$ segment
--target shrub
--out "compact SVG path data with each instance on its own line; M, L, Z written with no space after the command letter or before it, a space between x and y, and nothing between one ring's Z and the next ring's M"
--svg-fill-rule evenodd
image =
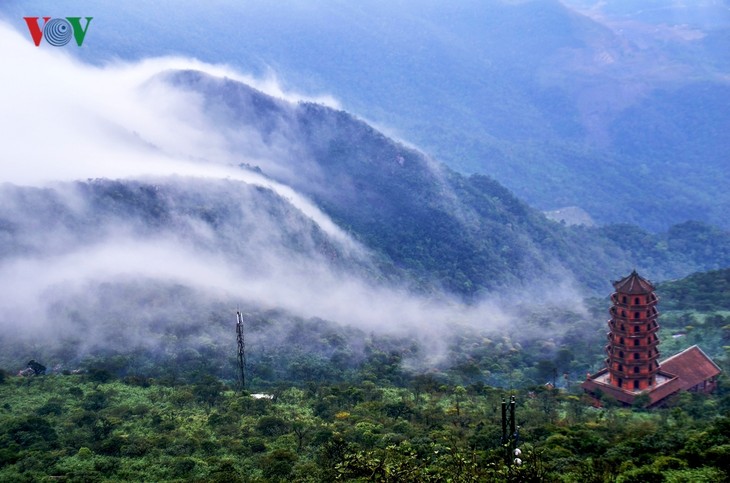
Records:
M282 449L276 449L266 455L262 458L262 472L265 477L270 480L276 481L285 479L290 476L297 458L296 454L288 450Z
M59 415L63 413L63 401L57 398L53 398L46 402L46 404L40 407L36 412L37 415L42 416L51 414L55 415Z
M271 437L285 434L289 431L287 423L283 420L275 416L265 416L260 418L256 426L256 428L262 435Z
M55 447L58 439L56 431L44 418L36 416L29 416L31 417L22 418L10 423L10 426L7 432L13 442L24 448L29 448L33 447L40 450L49 449Z

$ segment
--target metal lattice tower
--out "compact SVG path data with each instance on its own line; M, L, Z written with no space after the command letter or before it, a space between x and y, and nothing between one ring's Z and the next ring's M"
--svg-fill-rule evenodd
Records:
M245 371L246 367L245 348L245 343L243 325L243 317L240 311L236 311L237 319L236 329L237 335L237 347L238 351L237 355L238 359L239 377L239 383L241 392L245 389Z

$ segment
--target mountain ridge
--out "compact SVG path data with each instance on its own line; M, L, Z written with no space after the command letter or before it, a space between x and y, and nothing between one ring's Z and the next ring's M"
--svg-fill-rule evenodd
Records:
M105 29L78 55L96 64L118 57L133 59L172 54L192 55L311 91L333 93L347 109L387 127L460 172L489 174L537 209L549 211L577 205L600 224L630 222L657 233L691 218L728 228L725 216L730 200L721 188L728 181L722 153L730 150L726 136L728 115L727 52L729 17L725 9L713 2L687 2L638 10L626 2L534 0L523 2L461 2L457 5L425 2L415 11L405 3L362 2L358 5L290 2L287 9L276 9L258 0L243 6L224 1L219 10L197 5L184 11L168 0L146 9L99 7L99 15L107 15ZM126 26L138 24L143 41L128 38ZM0 7L6 14L23 13L21 6L8 4ZM168 29L159 27L152 18L174 18ZM646 200L640 211L632 203L637 196ZM276 33L290 29L297 42ZM218 36L207 35L213 22Z
M410 249L406 253L394 247L412 248L423 257L417 261L429 270L442 270L445 265L459 272L458 278L467 285L494 289L487 280L499 280L501 274L514 282L522 278L509 275L518 267L538 267L537 272L549 273L551 262L569 265L589 287L601 286L602 282L591 284L576 264L570 264L568 253L581 255L586 259L596 259L596 255L580 237L587 234L592 243L609 240L620 243L621 238L614 235L616 227L576 230L565 228L546 220L543 215L516 198L511 192L490 178L479 175L466 177L432 161L421 153L391 140L367 124L347 113L317 104L301 103L294 107L282 101L255 101L254 90L232 80L213 79L203 74L188 71L167 75L175 85L191 89L204 98L204 104L217 123L228 124L237 118L219 117L221 112L256 112L263 103L268 106L263 135L294 141L298 148L295 163L304 167L293 180L284 176L277 180L290 183L311 198L338 223L346 227L367 246L383 249L391 261L413 269ZM646 247L620 245L609 249L613 254L625 249L628 255L618 256L614 263L641 266L641 260L627 261L660 243L656 241ZM553 240L551 251L541 253L534 241ZM647 240L660 240L662 236L645 234ZM723 237L721 230L708 237ZM274 125L282 132L276 134L271 130ZM447 262L436 260L441 256L447 256ZM458 283L449 288L459 292ZM270 119L285 120L275 125ZM246 128L259 129L253 124L247 124ZM612 261L604 258L607 268ZM393 232L400 232L402 236L393 236ZM470 261L459 260L462 255Z
M541 213L525 204L493 179L480 175L464 176L391 139L347 112L312 103L294 104L270 97L240 82L189 70L164 72L161 79L195 97L211 126L215 126L235 153L237 147L243 157L251 151L268 156L258 168L242 162L237 169L264 174L308 197L348 234L374 254L376 277L394 278L432 294L442 290L476 300L490 291L536 279L559 281L573 276L581 288L600 291L621 267L637 267L659 279L675 277L702 269L720 268L730 264L730 234L696 224L682 225L664 234L654 235L632 226L565 227L546 219ZM152 229L162 221L156 216L164 214L152 186L138 186L131 191L124 185L131 181L107 181L88 186L117 193L117 209ZM227 192L217 189L213 206L222 211ZM713 254L696 247L697 243L710 243L718 249ZM209 211L203 225L216 218L216 210ZM51 220L57 224L68 218L65 214ZM199 184L205 193L209 186Z

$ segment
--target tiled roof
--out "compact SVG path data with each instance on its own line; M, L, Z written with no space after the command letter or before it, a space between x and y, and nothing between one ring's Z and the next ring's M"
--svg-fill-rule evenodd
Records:
M720 374L721 370L697 345L695 345L661 362L660 363L660 369L678 376L682 383L682 389L687 390L707 380Z
M669 396L682 390L682 381L677 377L673 377L663 384L656 386L649 391L650 402L650 406L657 404ZM669 374L661 372L665 376L671 376Z
M629 294L644 294L651 293L655 288L650 281L642 277L634 270L631 274L624 278L613 283L614 286L617 292Z

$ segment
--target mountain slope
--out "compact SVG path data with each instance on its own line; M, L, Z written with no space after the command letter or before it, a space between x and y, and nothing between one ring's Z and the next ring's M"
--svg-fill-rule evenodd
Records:
M718 2L654 2L640 9L630 2L610 2L538 0L522 2L422 2L416 10L407 2L307 2L291 0L281 9L264 2L220 2L215 9L202 4L180 9L176 2L163 1L151 6L96 6L96 16L105 26L94 30L79 55L97 64L116 57L133 58L174 53L235 65L247 72L275 73L290 84L313 92L332 91L347 109L394 129L458 171L489 174L530 204L546 211L576 205L600 223L633 223L657 232L690 218L728 228L725 216L730 200L721 187L729 182L723 153L728 152L728 70L727 53L730 16ZM8 2L1 7L23 32L22 15L29 15L22 3ZM135 25L140 36L128 37L128 25ZM36 2L54 12L55 2ZM634 207L637 196L645 200L640 211Z
M419 280L440 283L449 291L472 296L488 289L536 278L559 280L572 273L586 287L603 288L612 271L634 265L667 277L685 271L690 265L721 267L728 261L728 234L696 224L654 236L632 227L610 227L595 229L566 228L545 219L496 182L484 176L465 177L392 140L347 113L311 103L292 104L275 100L236 81L212 78L199 72L188 71L165 74L166 81L201 96L202 108L214 124L227 127L232 145L239 139L263 139L268 151L287 154L263 168L263 172L311 197L334 220L366 246L383 254L388 263L407 270ZM704 232L704 241L716 244L710 252L692 252L675 240L682 239L695 250L694 234ZM641 234L640 240L622 236L620 232Z
M664 296L663 307L668 310L699 311L730 311L730 269L723 269L706 272L696 273L682 279L669 281L660 284L658 288Z
M398 352L412 356L414 367L425 367L447 354L447 346L464 333L482 334L506 325L513 327L533 307L573 307L585 292L605 294L611 280L633 267L657 280L730 265L730 235L698 223L684 224L658 236L628 225L598 228L568 227L550 221L489 176L463 176L392 139L347 112L308 102L291 102L271 97L241 82L209 72L152 67L130 74L92 72L91 81L104 80L104 87L72 113L64 145L84 147L72 153L15 149L17 139L6 139L7 158L18 162L19 168L3 172L8 182L0 188L0 279L6 281L0 296L0 324L12 363L39 349L55 360L68 361L99 353L127 358L138 350L169 361L188 353L195 364L204 358L221 370L231 349L229 317L238 303L256 324L255 339L270 348L296 348L297 357L273 366L283 374L296 373L301 364L315 369L339 351L359 360L369 357L362 337L395 336ZM21 111L0 111L0 120L29 142L43 148L45 125ZM344 342L325 334L332 323L352 329ZM48 99L43 119L68 113ZM84 83L89 72L71 66L74 80ZM560 337L561 323L541 328ZM122 99L108 107L107 98ZM86 180L87 172L103 174ZM117 83L120 76L135 82ZM56 70L70 68L58 62Z

